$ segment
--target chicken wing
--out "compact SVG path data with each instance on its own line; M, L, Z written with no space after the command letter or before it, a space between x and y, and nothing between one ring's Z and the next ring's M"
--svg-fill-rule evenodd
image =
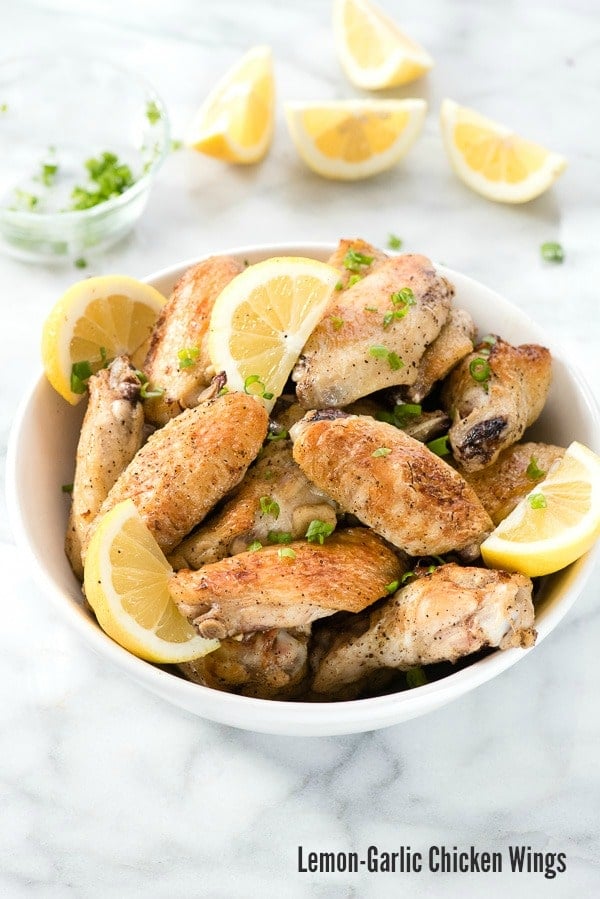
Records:
M292 373L299 402L306 409L344 406L377 390L394 385L414 383L418 375L420 361L427 346L437 337L449 314L453 289L447 281L437 274L432 264L425 256L404 255L388 259L357 283L333 296L324 316L310 336Z
M404 388L404 393L407 401L411 403L420 403L431 391L435 383L445 377L461 359L471 352L476 331L473 320L466 310L454 308L450 311L449 316L436 339L427 348L420 362L416 380L411 386Z
M363 276L371 273L384 261L389 257L383 252L361 239L357 238L353 240L347 239L341 239L337 248L327 261L329 265L339 270L340 274L339 290L346 288L350 279L357 275ZM361 258L372 261L360 263Z
M339 636L319 664L314 677L313 690L319 693L334 693L349 684L359 681L379 667L403 670L444 661L453 662L486 646L505 648L531 646L535 640L532 582L526 576L479 568L466 568L453 564L446 564L404 587L369 614L361 616L362 629L355 625L353 632Z
M144 371L150 382L164 390L162 396L147 400L145 404L146 418L159 427L185 409L197 405L200 392L210 383L211 372L206 343L211 310L221 290L243 269L236 259L225 256L214 256L189 268L177 282L169 299L163 308L154 329L151 343L144 365ZM181 351L187 354L183 360L178 357Z
M293 455L307 477L336 500L344 511L352 513L386 539L412 556L442 554L451 550L463 550L469 555L476 554L479 545L492 528L492 523L473 490L459 474L421 443L389 424L364 416L348 416L336 410L309 413L291 429L294 442Z
M265 699L294 699L302 688L308 672L307 651L310 629L290 631L274 628L269 630L246 635L242 639L230 638L223 640L217 650L197 660L178 665L183 675L189 680L212 688Z
M394 552L376 535L363 528L350 528L335 533L322 544L303 541L293 542L284 547L268 546L254 552L244 552L206 566L197 571L181 570L173 574L170 580L170 591L181 613L196 626L202 636L220 639L241 634L277 628L304 628L315 620L341 610L358 612L386 594L386 586L398 579L406 568Z
M231 392L182 413L153 434L121 475L109 493L100 510L104 514L121 501L130 498L163 551L168 553L199 523L220 499L240 482L250 464L258 453L266 434L268 417L263 404L242 393Z
M481 343L452 371L443 388L442 400L453 421L448 435L456 459L467 471L476 471L493 463L502 450L519 440L527 427L537 419L543 408L551 382L551 355L548 349L535 344L514 346L496 337L493 344Z
M89 399L78 442L71 508L65 544L65 549L74 572L79 578L83 579L82 546L86 543L88 533L109 491L141 446L143 438L144 416L139 396L141 386L134 369L124 355L115 359L107 369L103 369L89 379Z
M564 448L547 444L530 442L511 446L502 451L494 463L479 471L471 472L459 467L459 471L475 491L496 526L509 515L523 497L531 491L535 485L545 478L553 463L562 458L565 452Z

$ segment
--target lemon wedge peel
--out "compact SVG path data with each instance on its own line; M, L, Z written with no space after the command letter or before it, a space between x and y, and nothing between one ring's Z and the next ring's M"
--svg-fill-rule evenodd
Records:
M73 363L88 361L94 372L104 365L106 361L122 354L127 354L138 367L142 365L153 327L166 300L156 289L131 277L119 275L108 275L90 278L76 283L58 300L44 323L42 338L42 358L46 376L56 391L73 406L79 403L83 396L71 390L71 373Z
M289 132L301 158L311 170L326 178L340 180L358 180L376 175L391 168L404 158L422 132L427 108L426 100L415 98L402 100L380 100L368 99L307 103L297 102L285 104L284 108Z
M85 593L101 627L115 642L142 659L161 664L173 664L197 659L218 648L220 641L203 639L179 612L169 593L168 584L172 569L141 518L132 500L126 500L117 505L104 516L93 535L86 555L84 574Z
M482 557L488 567L516 571L533 577L546 575L564 568L588 551L600 536L600 457L579 442L573 442L567 450L564 457L553 466L544 481L538 484L497 527L481 546Z
M548 189L566 168L567 162L561 155L547 150L540 145L522 138L509 128L449 99L445 99L441 105L440 120L445 148L453 170L464 183L477 193L493 201L514 204L524 203L536 198Z

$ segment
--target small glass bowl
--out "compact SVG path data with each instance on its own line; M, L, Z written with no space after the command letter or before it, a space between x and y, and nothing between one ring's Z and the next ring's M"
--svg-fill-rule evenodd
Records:
M170 148L169 122L164 105L152 87L140 77L105 60L72 56L11 59L0 64L0 248L12 255L28 261L50 262L81 257L88 251L104 249L128 232L144 209L152 182ZM93 189L85 162L109 152L130 168L134 183L120 194L87 209L73 210L72 189L77 186Z

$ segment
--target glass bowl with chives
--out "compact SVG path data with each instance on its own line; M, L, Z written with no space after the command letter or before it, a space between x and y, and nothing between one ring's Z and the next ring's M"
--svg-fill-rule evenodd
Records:
M29 57L0 62L0 249L26 261L48 262L81 259L88 252L102 250L126 234L141 215L157 172L170 149L169 123L164 105L152 86L139 76L108 61L74 55Z

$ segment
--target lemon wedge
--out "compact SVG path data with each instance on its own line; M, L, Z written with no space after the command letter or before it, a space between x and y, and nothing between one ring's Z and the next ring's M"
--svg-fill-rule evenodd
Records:
M88 363L88 373L96 371L117 355L127 354L138 368L143 364L153 327L166 299L153 287L126 276L109 275L90 278L77 283L67 290L54 306L44 324L42 338L42 357L46 376L56 391L71 404L76 405L86 391L81 376L78 384L73 381L73 366L79 363Z
M446 99L441 106L441 125L444 142L451 165L459 178L476 192L489 199L506 203L522 203L530 201L548 189L565 169L567 163L563 157L519 136L505 126L488 119L471 109L460 106L453 101Z
M288 128L300 156L311 169L323 177L342 180L355 180L372 176L390 168L404 157L419 135L423 126L427 105L422 99L390 100L375 100L367 99L316 103L288 103L285 107Z
M227 372L227 388L259 396L270 411L283 389L289 375L308 337L322 316L339 279L339 271L324 263L302 257L280 257L268 259L248 267L228 284L217 298L212 311L209 329L209 354L215 370Z
M588 551L600 535L600 457L577 441L570 445L561 461L556 463L545 480L538 484L500 524L481 546L482 559L490 567L515 571L531 576L541 576L560 570Z
M405 34L376 6L366 0L334 0L334 37L339 58L348 78L355 86L366 89L381 89L405 84L422 76L433 67L433 59L420 45Z
M229 70L209 95L200 109L192 124L186 143L193 149L226 162L242 164L255 163L265 156L272 138L274 122L274 81L271 49L265 46L259 46L252 49Z
M126 500L116 506L103 517L90 542L85 560L84 581L85 593L102 629L115 641L138 657L157 663L177 663L197 659L218 648L219 641L203 639L180 613L170 595L168 587L171 568L155 540L140 517L132 500Z

